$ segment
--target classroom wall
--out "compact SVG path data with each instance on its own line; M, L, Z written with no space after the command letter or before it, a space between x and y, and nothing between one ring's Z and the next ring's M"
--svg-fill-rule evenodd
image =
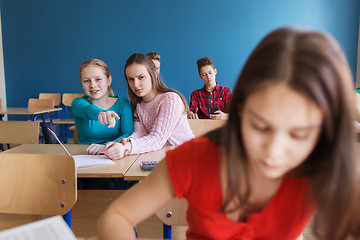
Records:
M6 90L8 107L26 107L28 97L37 97L39 92L82 92L78 70L78 66L84 61L90 58L100 58L108 64L113 76L113 89L118 95L127 96L126 85L123 74L123 67L127 58L134 52L144 53L152 51L160 52L162 62L161 73L167 85L178 90L189 100L191 91L202 87L203 83L198 77L196 60L205 56L212 58L218 70L217 78L220 84L233 87L247 57L259 41L273 29L283 26L295 26L327 31L334 35L344 49L355 78L357 65L360 1L356 0L238 0L228 0L224 1L212 0L176 1L162 0L134 0L130 1L120 0L64 0L60 1L38 0L0 0Z
M360 87L360 17L359 20L359 33L358 48L357 64L357 67L356 82L356 87Z
M3 47L2 40L2 36L1 38L2 33L1 24L1 11L0 13L0 97L2 100L2 106L0 106L0 108L6 106L6 102L5 79L4 72L3 55L3 50L2 45Z

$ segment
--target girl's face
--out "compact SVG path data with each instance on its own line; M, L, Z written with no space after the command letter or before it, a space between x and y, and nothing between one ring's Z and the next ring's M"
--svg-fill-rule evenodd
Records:
M112 79L110 75L109 78L107 78L102 68L93 65L89 65L82 70L81 75L82 86L84 91L85 95L89 96L92 99L97 100L108 97L108 88L111 84Z
M135 63L128 66L125 71L128 83L131 89L134 93L136 95L141 98L146 102L150 102L156 95L156 91L153 89L151 77L145 65L141 64L137 64Z
M322 110L306 98L290 88L284 83L280 83L257 91L250 95L245 102L242 114L242 122L241 126L244 145L251 171L256 173L265 178L275 180L281 178L291 170L301 165L313 150L318 140L322 125L323 119Z

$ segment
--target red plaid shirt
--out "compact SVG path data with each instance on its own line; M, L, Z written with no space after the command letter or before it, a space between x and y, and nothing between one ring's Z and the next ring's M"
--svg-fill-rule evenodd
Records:
M228 112L228 108L230 103L230 99L232 96L232 90L228 87L220 86L217 82L214 90L211 92L206 91L205 84L203 88L193 91L190 98L190 102L189 106L191 111L198 114L199 119L209 119L211 112L210 107L216 106L223 112Z

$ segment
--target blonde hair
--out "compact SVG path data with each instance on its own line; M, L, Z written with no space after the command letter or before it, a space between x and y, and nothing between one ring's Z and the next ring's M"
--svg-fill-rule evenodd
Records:
M89 66L96 66L102 69L106 77L109 78L110 76L110 72L108 66L102 60L96 59L89 59L81 64L79 68L80 76L81 78L81 74L83 70L84 69ZM108 88L109 97L114 96L114 93L110 86Z

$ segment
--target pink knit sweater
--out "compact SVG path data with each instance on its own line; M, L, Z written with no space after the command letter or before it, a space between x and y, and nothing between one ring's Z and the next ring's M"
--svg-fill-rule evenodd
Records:
M178 94L170 92L159 94L149 103L142 102L137 105L136 109L136 113L139 118L139 121L135 121L135 131L129 136L132 146L131 154L137 154L157 150L167 145L179 145L195 137L194 136L187 120L187 116L183 102Z

